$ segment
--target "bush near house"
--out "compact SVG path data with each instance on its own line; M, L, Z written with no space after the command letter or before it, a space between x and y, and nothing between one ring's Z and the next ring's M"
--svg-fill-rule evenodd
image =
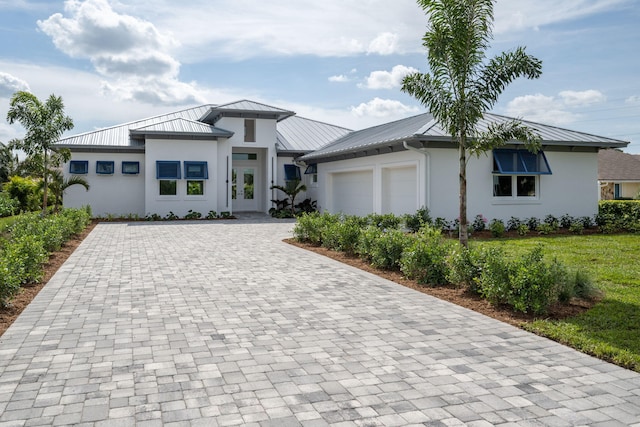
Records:
M7 305L11 299L19 290L21 285L32 283L41 279L43 272L43 266L51 252L59 249L72 235L80 233L89 224L91 217L90 212L85 209L66 209L60 213L43 218L37 213L21 214L3 233L0 242L0 306Z
M640 200L608 200L599 202L599 210L595 220L596 223L604 233L610 233L622 231L636 232L640 232Z
M401 271L407 278L417 280L420 284L432 286L452 284L464 286L484 297L495 305L507 305L517 312L543 314L554 304L561 300L565 301L579 294L575 281L570 280L568 269L554 259L550 261L545 260L541 250L535 249L520 260L509 259L501 251L493 250L476 253L474 249L459 247L450 239L443 238L441 230L426 222L429 214L422 211L413 216L408 214L403 217L374 214L362 218L351 216L313 213L302 215L294 228L294 236L297 240L339 251L355 253L377 268ZM505 232L503 221L493 220L490 227L494 236L500 236ZM418 223L423 223L417 232L410 232ZM543 223L550 228L554 228L547 223Z

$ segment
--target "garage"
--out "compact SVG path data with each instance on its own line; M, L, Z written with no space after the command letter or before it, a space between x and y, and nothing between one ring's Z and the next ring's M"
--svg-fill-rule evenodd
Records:
M382 168L382 214L392 213L398 215L409 213L415 213L418 208L418 189L417 170L415 164L410 166L389 168Z
M336 213L341 212L345 214L364 216L369 214L374 211L373 198L373 170L360 170L362 171L340 172L330 174L331 212Z

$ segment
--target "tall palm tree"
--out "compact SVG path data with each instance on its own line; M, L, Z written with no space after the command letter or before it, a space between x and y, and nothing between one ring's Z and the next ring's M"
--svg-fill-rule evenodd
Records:
M492 35L494 0L417 0L428 16L429 26L423 38L423 45L427 50L430 73L412 73L403 79L402 90L418 99L450 134L454 143L458 143L459 157L459 213L460 217L459 238L461 244L468 246L467 195L466 166L468 153L478 156L482 153L514 140L523 141L529 150L536 151L540 148L540 138L535 132L517 120L491 126L484 134L478 130L477 126L484 113L490 111L507 85L518 77L537 78L541 75L541 61L527 54L523 46L500 54L487 61L486 55Z
M17 91L10 100L10 107L7 114L7 119L9 123L19 122L26 130L26 136L21 140L15 140L15 145L20 148L29 156L37 154L43 155L42 174L44 185L42 212L44 216L47 210L48 180L48 165L49 153L53 146L64 132L73 128L73 120L64 114L64 105L61 97L52 95L43 103L34 95L25 91Z
M63 196L66 189L74 185L81 185L88 191L90 187L89 183L81 176L74 175L66 179L64 179L62 172L58 169L49 170L49 174L51 179L48 185L54 199L54 212L57 212L63 201Z

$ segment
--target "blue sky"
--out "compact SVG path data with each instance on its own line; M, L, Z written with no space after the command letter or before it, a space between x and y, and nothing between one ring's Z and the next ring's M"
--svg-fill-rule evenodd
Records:
M166 0L0 0L0 143L23 135L23 129L4 120L12 92L28 89L42 99L53 93L62 97L75 125L72 134L207 103L219 104L247 98L294 111L301 116L357 129L424 112L424 107L399 89L401 79L408 71L428 71L421 41L428 19L414 0L205 0L176 1ZM544 62L541 79L516 81L504 93L493 112L632 142L625 152L640 153L640 2L631 0L498 0L495 10L494 39L490 55L522 45Z

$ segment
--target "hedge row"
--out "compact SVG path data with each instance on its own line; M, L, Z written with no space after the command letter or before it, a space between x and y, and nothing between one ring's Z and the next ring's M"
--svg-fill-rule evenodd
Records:
M596 222L602 231L608 233L620 231L627 231L635 233L640 232L640 200L608 200L599 202L599 209L596 218Z
M597 292L590 280L583 272L571 272L556 260L546 261L540 248L536 248L521 259L511 259L502 250L465 248L456 241L443 237L441 230L425 222L416 232L407 232L406 220L412 216L402 218L391 215L371 215L364 217L313 213L300 216L294 228L294 236L297 240L357 255L377 268L401 271L406 277L424 285L431 286L454 284L482 296L495 305L508 305L518 312L544 314L555 302L565 302L574 297L590 298Z
M0 306L6 306L22 285L37 282L42 278L44 264L48 259L50 253L59 250L70 237L83 231L90 222L90 213L83 209L66 209L60 213L42 218L38 213L30 213L21 215L9 228L0 242Z

